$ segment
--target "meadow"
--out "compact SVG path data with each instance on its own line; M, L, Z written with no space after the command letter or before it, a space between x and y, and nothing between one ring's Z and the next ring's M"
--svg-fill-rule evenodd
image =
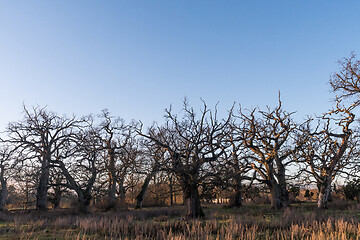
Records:
M79 215L68 209L51 210L43 213L36 211L9 211L0 215L0 239L109 239L172 239L176 240L191 239L285 239L360 239L360 205L354 202L342 202L332 202L327 210L318 210L315 204L311 203L295 204L290 209L274 211L267 205L249 205L238 208L229 208L220 204L212 204L204 205L206 217L202 219L188 219L184 216L185 210L184 206L148 208L137 210L132 209L110 212L94 212L90 214Z

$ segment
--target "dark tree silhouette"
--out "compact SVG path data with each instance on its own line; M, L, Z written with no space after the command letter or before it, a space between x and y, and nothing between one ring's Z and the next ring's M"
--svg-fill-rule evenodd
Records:
M62 149L56 153L53 162L54 166L61 170L62 173L66 180L66 184L59 183L58 185L64 186L75 191L78 199L78 210L81 212L86 213L90 210L88 208L93 197L92 192L98 172L100 171L100 163L102 159L100 146L98 138L96 138L97 134L94 130L93 126L93 121L91 117L89 117L83 122L87 124L79 129L74 140L72 142L68 142L67 148Z
M146 175L140 190L136 198L136 203L135 208L137 209L142 208L142 204L150 182L152 178L156 176L156 174L160 171L162 166L164 162L164 156L165 152L162 148L155 144L155 146L152 142L146 141L142 141L143 148L142 157L138 160L142 161L139 164L137 172L139 174L144 174Z
M119 184L120 193L120 197L123 201L125 198L125 191L123 187L124 179L130 165L131 159L127 151L129 151L129 144L132 143L133 138L131 125L127 125L124 120L120 118L116 118L111 116L109 110L103 110L100 116L101 122L97 130L98 134L96 136L101 143L102 147L106 152L107 156L107 160L104 162L104 166L107 172L107 179L108 191L107 195L108 209L111 209L115 207L116 201L117 184Z
M225 137L224 131L229 122L230 118L222 121L218 121L216 112L210 111L205 103L199 117L197 117L194 110L188 106L188 104L185 100L183 110L184 116L180 118L172 113L171 108L166 111L166 117L167 121L165 125L161 127L154 126L149 129L148 134L138 133L150 139L167 152L169 160L166 167L177 176L184 192L184 195L188 202L188 216L195 218L205 216L200 203L200 198L198 189L208 176L209 172L209 165L217 160L224 152L221 146L221 142Z
M36 159L39 165L40 172L37 189L37 200L36 207L40 210L47 210L47 196L49 177L49 171L55 152L59 150L66 145L71 138L76 137L72 127L77 126L78 122L74 117L70 118L64 117L66 116L61 117L54 113L48 111L44 108L35 107L30 112L24 105L24 119L20 121L10 123L7 128L9 136L8 142L14 145L23 154L27 155L27 159Z
M336 99L339 102L346 99L350 99L353 100L354 107L360 105L360 61L356 59L356 55L353 53L351 53L350 57L346 57L337 61L341 67L339 71L331 76L330 80L330 84L333 92L337 94Z
M9 170L10 170L15 167L16 163L15 159L14 158L14 148L7 143L5 142L1 142L0 151L0 182L1 186L0 195L0 211L1 211L5 210L5 206L8 193L7 184L9 176L10 178Z

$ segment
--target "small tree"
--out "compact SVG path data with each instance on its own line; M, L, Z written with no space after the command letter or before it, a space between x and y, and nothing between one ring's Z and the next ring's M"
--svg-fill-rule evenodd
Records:
M313 192L312 192L308 189L306 189L304 196L304 197L308 199L308 201L310 201L314 194Z
M344 185L342 189L344 195L347 200L352 200L356 199L359 204L360 200L360 178L355 179L351 180Z
M290 199L293 201L297 201L297 198L300 194L300 186L295 184L296 185L292 185L289 187L289 191Z
M338 72L333 74L330 80L330 84L333 92L338 93L335 100L341 101L347 99L353 100L354 107L360 105L360 60L357 60L355 54L351 53L350 57L346 57L338 61L341 68Z

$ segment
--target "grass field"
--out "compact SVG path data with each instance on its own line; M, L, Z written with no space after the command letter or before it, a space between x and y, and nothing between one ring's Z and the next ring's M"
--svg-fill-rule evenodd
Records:
M220 205L204 205L206 218L197 220L188 219L184 218L185 209L181 207L150 208L139 210L132 210L117 212L94 213L86 215L75 215L69 210L59 210L42 213L36 211L26 212L13 211L0 214L0 239L140 239L262 239L360 239L360 205L353 203L331 203L329 210L317 210L315 204L307 204L295 205L290 209L282 211L274 211L267 205L251 205L240 208L227 208Z

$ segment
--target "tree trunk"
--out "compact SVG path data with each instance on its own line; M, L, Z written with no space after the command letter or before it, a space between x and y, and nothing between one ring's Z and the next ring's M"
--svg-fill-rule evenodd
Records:
M188 217L195 218L204 217L205 215L203 211L201 206L200 199L197 186L188 186L187 191L187 199L188 197L187 206L187 213Z
M241 207L242 205L242 181L241 177L236 177L235 180L235 192L233 196L233 201L232 199L231 207Z
M120 179L120 181L118 183L119 193L119 197L121 204L124 204L126 199L125 200L126 195L126 191L124 187L124 179Z
M286 184L280 184L280 188L281 198L281 204L283 208L288 208L292 206L290 204L289 193L286 187Z
M60 208L61 196L62 194L61 187L56 187L54 190L54 197L53 204L53 208L56 209Z
M0 200L0 211L4 211L5 209L6 202L7 196L7 183L6 181L3 177L0 179L1 183Z
M169 183L170 199L170 206L173 206L174 203L173 198L174 200L173 187L173 180L171 175L169 178Z
M41 173L38 186L37 189L37 197L36 208L39 210L43 211L47 210L47 194L48 188L49 172L48 161L46 160L44 160L42 166Z
M64 163L60 161L58 163L62 171L62 172L69 183L72 189L77 193L78 201L78 210L82 213L88 213L88 207L90 204L92 197L92 195L91 190L94 183L95 182L96 172L95 170L92 171L92 175L87 185L85 190L82 190L75 180L70 174L66 168Z
M83 193L79 188L77 192L78 198L78 209L80 213L89 213L89 207L91 200L92 199L91 194Z
M89 208L92 198L92 194L90 188L88 188L84 191L79 188L76 189L76 190L78 197L78 208L79 212L84 213L89 213Z
M276 157L276 161L278 168L277 178L278 180L278 186L280 193L280 195L281 207L286 208L290 207L290 204L289 193L286 187L287 187L286 180L285 168L283 164L278 157L277 159Z
M240 188L240 190L236 189L234 195L234 197L233 202L231 206L234 207L239 207L243 206L242 201L242 193Z
M151 173L147 175L145 179L143 184L139 193L136 197L136 204L135 208L137 209L141 209L142 208L142 204L145 196L145 194L148 188L148 186L152 178L155 174L156 173L151 172Z
M324 183L320 184L318 188L319 192L318 202L317 205L319 209L327 209L328 207L328 203L330 191L330 188L331 184L329 182L325 181Z
M116 182L115 163L115 155L113 147L108 149L109 156L108 175L109 182L108 193L108 209L114 208L116 204Z
M54 192L54 196L52 200L53 208L56 209L60 208L60 204L62 195L62 188L61 186L62 178L59 174L55 180L56 184L57 185L53 187Z
M274 185L270 187L271 197L271 207L277 210L282 208L283 204L282 206L281 193L281 191L278 185Z

